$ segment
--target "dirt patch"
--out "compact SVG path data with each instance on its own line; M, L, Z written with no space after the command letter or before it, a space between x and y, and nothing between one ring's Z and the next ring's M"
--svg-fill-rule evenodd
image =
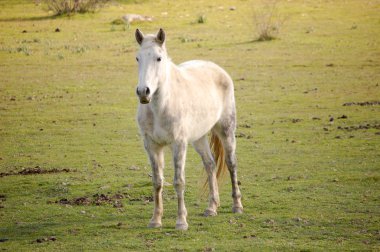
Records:
M237 126L240 128L251 128L251 125L250 125L246 123L245 124L241 124Z
M6 201L6 195L0 194L0 209L5 207L4 206L4 205L1 204Z
M100 206L111 205L116 208L123 208L122 199L127 199L130 201L140 201L145 203L153 202L153 196L141 195L138 197L133 197L126 193L120 194L122 193L117 193L112 195L100 194L97 193L91 196L85 196L71 199L63 198L54 202L47 202L49 203L53 203L65 205L80 206Z
M4 173L0 173L0 177L2 177L14 175L27 175L44 174L57 173L61 173L65 172L65 173L77 171L67 168L60 169L58 168L46 169L39 167L41 166L37 166L33 168L22 168L22 170L20 171L13 171Z
M380 105L380 101L366 101L364 102L348 102L343 104L343 106L369 106Z
M294 118L292 119L291 120L292 123L297 123L302 121L302 119Z
M347 115L342 114L344 115L341 116L337 118L340 119L347 119L348 118Z
M143 195L137 198L133 198L129 196L128 197L129 200L132 201L143 201L145 203L152 202L154 201L153 196L149 196Z
M53 241L53 242L57 240L55 236L51 236L47 237L39 238L32 242L33 243L41 243L46 242Z
M340 126L339 126L336 128L340 130L351 131L363 130L374 129L380 129L380 124L365 124L361 125L347 126L344 127Z
M107 195L103 194L95 194L91 197L86 196L75 198L70 200L65 198L55 201L54 203L66 205L94 205L98 206L103 205L111 205L116 208L122 208L123 206L121 199L123 199L127 197L122 194Z
M237 138L241 138L250 139L253 137L251 135L240 132L238 133L236 133L235 136Z

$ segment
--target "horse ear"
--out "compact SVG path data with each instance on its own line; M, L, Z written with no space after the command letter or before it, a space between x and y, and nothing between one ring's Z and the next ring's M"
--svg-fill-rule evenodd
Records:
M141 45L144 38L144 36L142 32L138 29L136 29L135 35L136 41L137 41L139 45Z
M156 40L160 45L164 44L165 40L165 33L163 29L161 27L156 36Z

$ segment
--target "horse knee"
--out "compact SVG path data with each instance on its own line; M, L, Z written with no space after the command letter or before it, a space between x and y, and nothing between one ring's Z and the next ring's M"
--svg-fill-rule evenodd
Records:
M153 182L153 186L156 191L158 191L162 189L163 187L163 178L157 178L159 179L155 179Z
M173 185L174 183L174 186L177 192L179 191L184 190L185 184L185 183L184 179L175 179Z

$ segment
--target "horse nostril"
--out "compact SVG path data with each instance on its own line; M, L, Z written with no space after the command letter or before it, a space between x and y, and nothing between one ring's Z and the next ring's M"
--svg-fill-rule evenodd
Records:
M150 89L147 87L145 90L146 95L148 96L150 93Z
M140 89L136 88L136 93L139 97L140 93L139 90Z

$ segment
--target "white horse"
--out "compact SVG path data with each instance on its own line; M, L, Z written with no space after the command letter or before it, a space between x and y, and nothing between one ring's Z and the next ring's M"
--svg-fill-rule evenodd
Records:
M178 66L173 63L168 56L165 45L165 33L161 28L156 35L145 35L137 29L135 35L140 48L136 58L139 68L139 78L136 92L140 101L137 118L146 151L149 157L152 169L154 204L153 216L148 227L162 227L163 206L162 193L164 180L163 176L164 160L163 148L169 144L172 148L174 168L174 185L178 200L178 215L175 229L184 230L188 229L187 212L184 201L185 181L185 162L188 143L192 144L201 157L208 177L209 191L209 204L203 215L208 216L216 216L219 203L219 197L217 181L217 175L227 166L231 176L233 205L232 211L236 213L242 213L241 194L238 186L235 150L236 143L235 138L236 116L233 81L227 73L219 66L211 62L197 60L185 62ZM211 151L207 138L208 131L211 131L211 143L213 147L214 157Z

